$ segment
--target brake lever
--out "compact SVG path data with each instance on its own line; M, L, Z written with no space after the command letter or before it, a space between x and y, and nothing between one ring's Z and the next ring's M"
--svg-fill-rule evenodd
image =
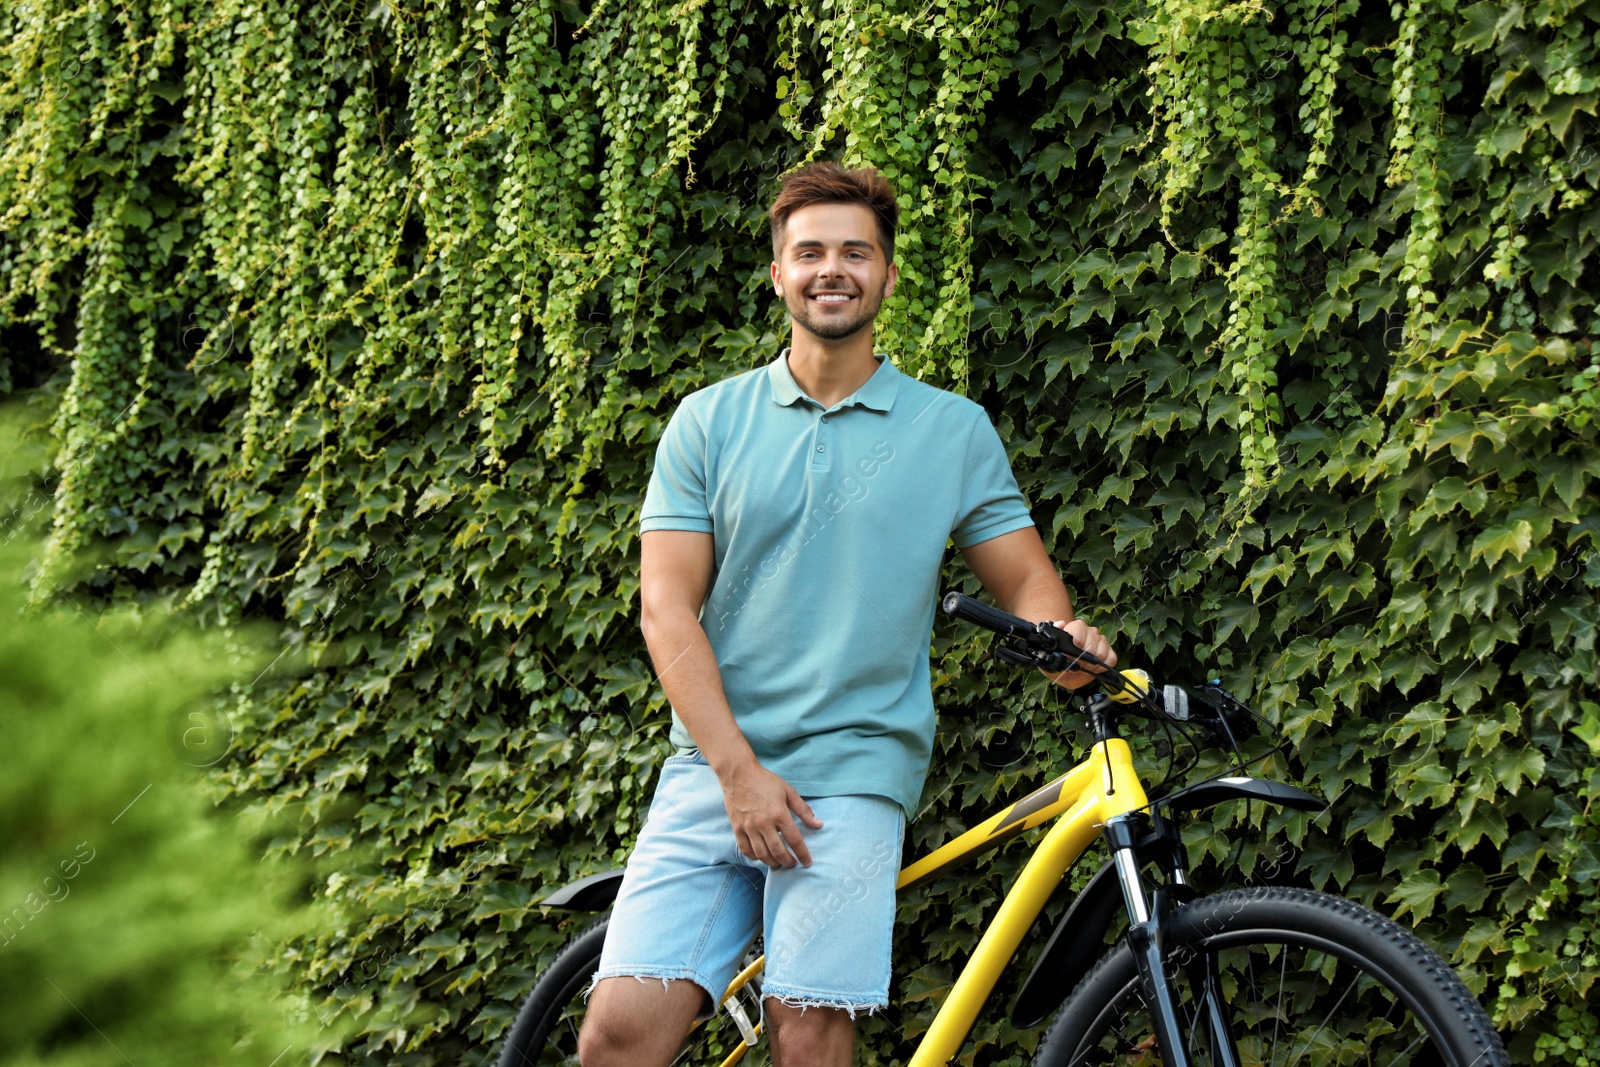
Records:
M997 643L994 648L994 654L1003 661L1018 666L1033 666L1035 662L1031 656L1008 643Z
M995 645L995 655L1006 662L1018 666L1033 667L1052 672L1068 669L1072 661L1059 651L1050 651L1036 646L1032 648L1015 642L1006 642Z

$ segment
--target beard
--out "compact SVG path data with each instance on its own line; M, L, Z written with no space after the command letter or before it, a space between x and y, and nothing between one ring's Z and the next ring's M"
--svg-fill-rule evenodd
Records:
M864 291L854 294L857 298L856 314L847 316L821 310L804 294L785 293L785 304L795 323L822 340L835 341L847 338L870 326L881 307L885 295L881 289L875 297Z

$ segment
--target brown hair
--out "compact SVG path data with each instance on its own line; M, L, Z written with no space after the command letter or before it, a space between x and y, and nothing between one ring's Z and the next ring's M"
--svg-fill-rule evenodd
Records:
M899 211L894 192L886 179L876 170L869 168L846 170L833 161L820 160L808 164L783 177L778 194L769 210L774 259L781 259L781 245L787 220L794 211L810 205L824 203L857 203L869 208L877 218L880 239L888 263L893 262L895 236Z

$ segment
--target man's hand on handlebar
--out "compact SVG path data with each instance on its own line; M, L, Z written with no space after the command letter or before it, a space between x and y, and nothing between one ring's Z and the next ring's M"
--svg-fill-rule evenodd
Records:
M1090 666L1086 664L1084 670L1044 671L1046 677L1068 689L1076 689L1088 684L1106 667L1115 667L1118 657L1099 630L1080 619L1069 622L1054 620L1050 624L1064 632L1070 637L1074 645L1100 660L1104 666Z

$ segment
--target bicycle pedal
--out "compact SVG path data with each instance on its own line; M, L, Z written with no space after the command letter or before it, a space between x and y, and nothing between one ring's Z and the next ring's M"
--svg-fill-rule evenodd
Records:
M746 1045L752 1047L758 1043L759 1036L754 1025L752 1025L744 1006L740 1001L740 994L735 994L723 1002L722 1008L730 1017L739 1031Z

